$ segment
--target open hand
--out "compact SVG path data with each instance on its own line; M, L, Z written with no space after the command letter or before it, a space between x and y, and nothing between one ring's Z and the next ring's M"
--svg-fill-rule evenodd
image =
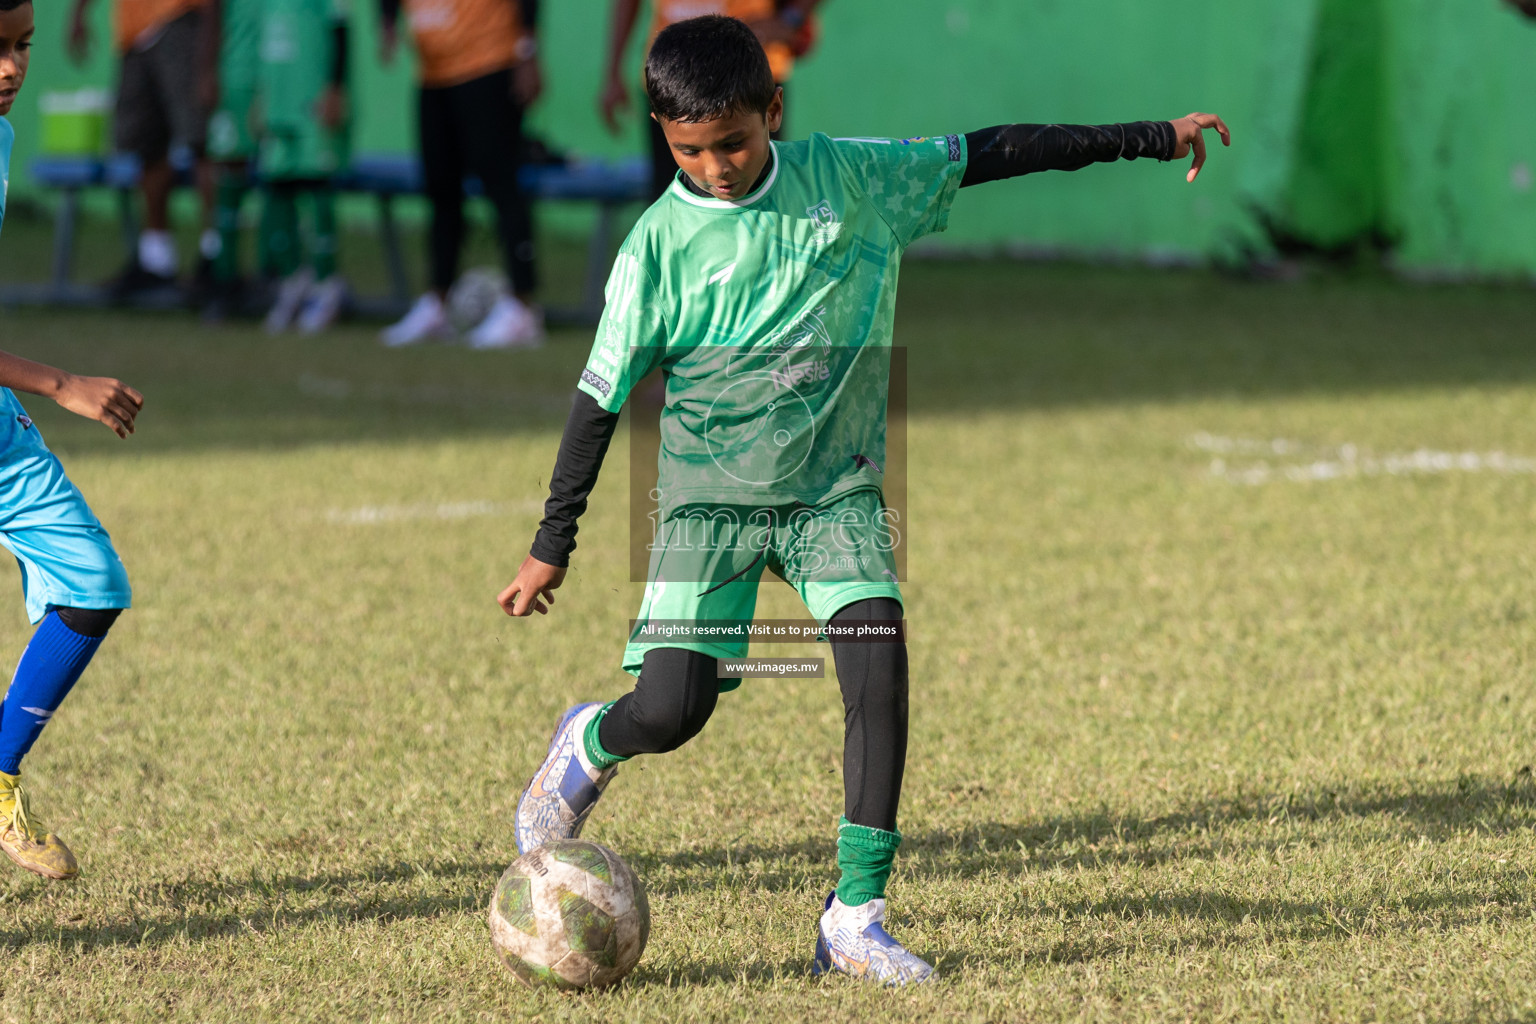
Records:
M101 422L123 438L134 432L134 421L143 404L143 396L133 388L113 378L68 375L55 397L55 401L65 409L83 417Z
M1230 146L1230 131L1220 117L1213 114L1196 112L1172 121L1177 137L1174 159L1181 159L1193 150L1194 156L1192 165L1186 176L1187 182L1194 182L1206 160L1206 151L1202 130L1213 128L1218 131L1224 146Z
M550 565L529 555L525 558L514 581L498 596L497 601L508 615L516 617L526 617L533 611L546 615L549 610L545 603L553 604L553 591L562 584L567 572L567 568Z

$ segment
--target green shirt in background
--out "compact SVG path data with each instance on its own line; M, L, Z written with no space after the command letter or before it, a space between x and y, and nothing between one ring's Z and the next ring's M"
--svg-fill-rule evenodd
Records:
M346 0L260 0L260 41L258 53L258 80L263 124L269 130L294 131L310 128L315 120L315 104L328 84L332 68L335 26L347 20Z

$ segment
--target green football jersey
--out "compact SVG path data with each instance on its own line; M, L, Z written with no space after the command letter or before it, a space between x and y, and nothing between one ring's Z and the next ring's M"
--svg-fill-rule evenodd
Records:
M220 11L221 27L219 66L221 93L247 94L256 88L257 63L262 27L264 0L222 0Z
M834 139L818 134L802 142L774 143L768 176L755 192L737 201L700 197L677 181L641 218L621 248L607 286L607 304L579 387L610 411L617 411L641 378L660 366L667 382L660 427L659 504L664 515L693 502L823 506L856 489L881 487L885 462L886 409L899 260L907 245L944 227L967 161L963 136L907 139Z
M346 0L261 0L261 35L258 56L258 83L263 122L267 127L283 130L304 128L314 124L316 103L329 81L334 42L333 31L338 22L347 21Z

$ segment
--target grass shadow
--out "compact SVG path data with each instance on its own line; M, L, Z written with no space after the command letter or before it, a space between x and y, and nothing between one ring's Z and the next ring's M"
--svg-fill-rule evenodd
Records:
M247 934L262 935L323 921L344 923L425 918L483 908L485 895L477 888L472 900L455 880L471 877L489 882L499 876L505 864L487 862L413 863L397 861L356 871L243 878L191 878L159 883L132 902L145 912L101 926L68 922L0 937L0 943L13 950L32 942L46 942L72 952L90 952L112 947L156 947L179 941L195 941ZM391 890L423 878L436 882L427 893L403 893Z
M1207 800L1165 814L1146 816L1119 814L1102 809L1026 822L982 821L955 829L914 830L905 834L897 869L917 877L974 878L995 874L1131 865L1152 867L1172 862L1208 860L1240 849L1271 852L1290 840L1225 836L1233 826L1352 819L1377 819L1406 838L1440 841L1471 830L1492 835L1536 827L1536 788L1530 768L1522 768L1509 783L1468 775L1434 781L1353 789L1343 786L1306 793L1286 792ZM765 889L786 890L805 885L808 877L827 873L836 856L835 840L827 835L774 843L744 842L671 852L637 851L626 854L642 876L661 877L664 894L688 890L691 876L703 872L743 872Z

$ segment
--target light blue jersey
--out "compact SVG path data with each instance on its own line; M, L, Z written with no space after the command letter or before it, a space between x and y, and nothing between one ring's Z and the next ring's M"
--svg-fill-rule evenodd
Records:
M39 431L10 389L0 387L0 543L14 554L20 566L28 618L39 623L51 606L97 609L126 608L131 604L131 591L124 567L108 535L43 439ZM3 221L15 129L0 116L0 227Z
M4 117L0 117L0 226L3 226L4 215L8 191L10 162L14 139L14 129Z

